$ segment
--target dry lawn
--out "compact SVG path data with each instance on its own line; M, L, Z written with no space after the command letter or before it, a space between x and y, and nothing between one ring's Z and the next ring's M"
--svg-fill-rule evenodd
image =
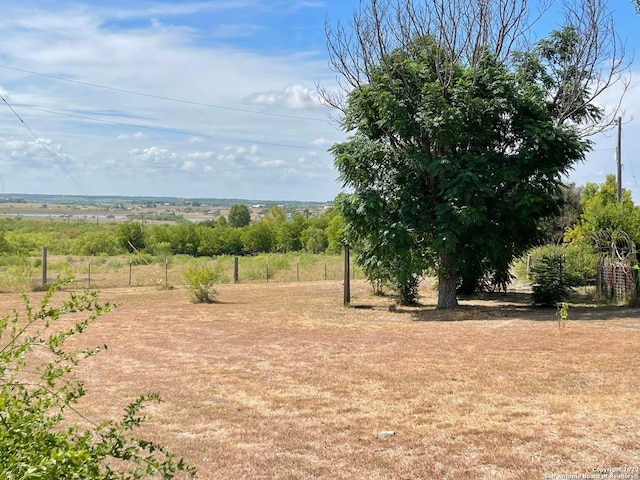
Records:
M532 310L519 295L464 303L457 312L436 312L430 307L389 311L389 299L371 296L365 283L356 282L353 295L354 308L342 308L341 282L230 285L219 288L219 304L191 305L187 291L146 288L103 290L101 297L122 304L83 335L82 344L109 344L109 350L84 363L81 372L89 392L79 409L94 420L119 417L122 408L140 393L157 390L166 401L148 408L149 420L140 433L162 442L196 466L202 479L483 479L540 479L569 474L583 479L601 468L626 468L639 479L640 455L640 312L634 309L571 307L569 323L561 332L553 310ZM19 305L16 294L1 294L2 312Z

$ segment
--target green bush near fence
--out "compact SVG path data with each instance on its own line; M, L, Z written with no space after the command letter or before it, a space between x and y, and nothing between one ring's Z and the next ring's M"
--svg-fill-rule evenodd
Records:
M217 291L214 286L219 283L222 277L222 270L219 265L215 266L203 265L199 266L193 265L186 268L184 275L187 288L190 293L194 303L213 303L217 295Z

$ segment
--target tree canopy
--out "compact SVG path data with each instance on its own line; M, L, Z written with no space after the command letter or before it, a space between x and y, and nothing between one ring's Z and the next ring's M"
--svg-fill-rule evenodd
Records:
M237 227L243 227L248 225L251 221L251 214L249 209L247 205L239 204L234 204L231 208L228 217L228 221L232 226Z
M617 184L615 175L609 174L603 184L588 183L583 188L580 202L583 209L579 222L566 232L565 241L581 243L585 240L585 235L605 231L624 230L638 245L640 241L640 207L634 205L630 191L622 188L621 201L617 201Z
M595 60L579 56L582 45L590 44L580 23L567 26L532 47L519 51L511 48L526 29L526 24L510 23L500 16L488 21L487 29L503 26L506 31L495 37L477 30L454 31L461 23L448 26L434 18L434 10L413 8L413 2L371 2L354 17L354 42L340 29L328 38L334 67L351 86L343 104L326 97L344 111L343 128L352 134L348 140L331 148L342 182L353 191L341 201L348 239L361 247L360 262L373 271L386 271L401 290L401 302L414 302L415 289L409 288L429 267L438 271L438 308L457 308L456 290L462 281L474 283L490 271L498 284L507 282L512 260L545 237L539 221L559 212L562 201L561 180L575 162L582 159L591 144L584 138L585 129L601 120L604 112L593 103L597 68ZM527 2L502 2L515 12ZM468 22L473 15L472 6L459 13ZM451 2L446 11L463 8L464 2ZM460 40L466 34L471 45ZM590 25L597 31L596 17ZM497 12L475 11L489 15ZM511 43L497 46L496 41ZM594 68L574 68L589 65Z

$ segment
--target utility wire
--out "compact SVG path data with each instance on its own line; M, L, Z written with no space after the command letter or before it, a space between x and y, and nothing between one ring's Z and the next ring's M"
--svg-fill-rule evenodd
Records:
M47 74L41 73L0 64L0 68L3 68L30 74L78 84L123 93L151 98L158 99L192 105L238 112L269 116L321 122L327 122L327 119L323 119L319 118L281 114L242 109L198 102L151 94L113 87L106 86Z
M56 162L59 166L65 173L76 185L85 196L88 196L88 194L80 184L63 165L58 156L53 153L48 147L34 132L26 123L4 97L1 94L0 97L2 100L24 126L33 136L36 140L49 154Z
M158 131L177 134L203 137L212 139L254 144L298 149L325 151L326 149L317 147L275 143L255 140L211 135L199 132L160 127L156 127L144 125L121 122L93 117L49 110L20 105L20 108L30 110L51 114L111 124L141 129Z

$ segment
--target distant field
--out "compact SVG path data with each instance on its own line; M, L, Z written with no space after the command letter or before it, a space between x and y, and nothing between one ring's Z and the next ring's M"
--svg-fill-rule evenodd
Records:
M158 390L166 402L148 409L149 420L144 432L172 448L199 468L199 478L304 479L543 479L547 475L587 475L601 468L634 468L640 466L640 317L634 309L573 306L568 324L561 332L553 310L532 310L524 293L464 302L456 312L435 312L432 290L423 290L424 308L403 308L389 312L390 299L372 296L365 282L354 281L353 308L342 308L342 282L256 283L221 286L217 305L194 305L184 289L124 288L103 290L102 297L122 304L81 337L82 345L109 344L109 350L84 363L80 373L89 393L78 410L94 421L119 416L122 408L139 393ZM4 312L21 304L17 294L0 294L0 307Z

